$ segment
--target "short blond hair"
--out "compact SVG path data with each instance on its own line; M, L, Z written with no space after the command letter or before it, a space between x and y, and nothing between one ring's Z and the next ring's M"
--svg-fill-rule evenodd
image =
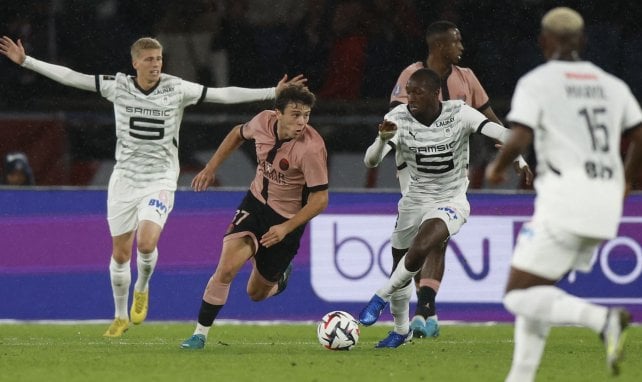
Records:
M542 29L556 34L574 34L582 32L584 27L584 21L581 15L576 11L567 7L556 7L547 12L543 17L541 21L541 25Z
M142 50L154 49L158 49L163 50L161 43L157 39L150 37L143 37L140 38L132 44L130 51L132 59L136 59L139 55Z

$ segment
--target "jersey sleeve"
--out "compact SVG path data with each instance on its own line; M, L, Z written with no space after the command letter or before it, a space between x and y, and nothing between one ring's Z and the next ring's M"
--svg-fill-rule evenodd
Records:
M255 140L255 138L259 132L264 130L268 128L270 112L268 111L263 111L253 117L250 121L242 125L240 133L242 138L247 141L251 140Z
M463 125L471 134L476 132L481 133L481 129L485 124L489 122L486 116L479 111L471 107L466 104L462 104L461 109L462 120Z
M207 88L204 86L190 81L182 80L181 84L183 95L183 107L200 103L206 98Z
M116 76L110 75L96 75L95 79L96 87L100 95L110 101L114 103L116 96L117 80L117 76L124 75L119 72Z
M489 101L489 97L478 79L472 70L469 69L464 72L467 79L472 96L470 106L478 110L482 110L487 107Z
M536 94L531 83L526 78L522 78L517 84L511 103L511 109L507 116L508 121L526 126L532 129L537 126L540 113L540 106L534 94Z
M302 165L302 170L306 185L311 191L318 191L327 189L328 185L327 151L320 135L318 139L320 143L314 143L314 150L303 158Z
M94 76L77 72L64 66L56 65L41 61L27 55L22 65L23 68L29 69L64 85L84 90L97 92L97 88L95 78Z
M260 88L254 89L238 87L226 87L224 88L206 88L203 100L205 102L229 104L249 102L270 100L276 97L276 87L268 88Z

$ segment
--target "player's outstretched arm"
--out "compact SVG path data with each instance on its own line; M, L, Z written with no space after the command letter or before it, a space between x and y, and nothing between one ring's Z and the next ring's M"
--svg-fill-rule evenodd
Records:
M275 94L278 95L286 86L291 85L303 85L307 82L307 78L304 77L302 73L296 76L289 80L287 74L285 74L282 78L277 84Z
M3 36L0 42L0 53L6 56L14 62L26 68L34 71L64 85L90 91L96 92L96 81L94 75L88 75L76 72L66 67L47 63L26 55L24 48L20 40L16 43L7 36Z
M215 88L207 88L204 102L227 104L243 103L247 102L264 101L274 99L280 90L289 84L301 84L308 80L301 75L297 76L288 81L287 75L285 75L279 82L276 87L268 88L258 88L254 89L250 88L235 87Z
M230 156L232 152L239 148L244 141L240 131L242 125L236 125L228 134L215 152L212 157L203 170L200 171L193 179L191 184L193 191L204 191L210 186L214 184L215 174L220 165Z
M0 41L0 52L16 64L21 65L23 64L26 58L26 54L23 46L19 38L16 43L8 37L4 35Z

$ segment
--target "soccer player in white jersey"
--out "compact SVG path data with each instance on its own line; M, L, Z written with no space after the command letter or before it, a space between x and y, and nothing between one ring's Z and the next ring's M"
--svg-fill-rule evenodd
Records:
M383 160L389 141L409 167L410 182L398 205L398 218L390 241L394 248L407 249L406 253L397 263L386 285L379 289L359 315L359 321L366 326L374 324L393 295L399 300L392 311L395 321L394 330L375 346L396 348L413 337L409 327L409 302L412 291L411 280L421 268L429 254L441 253L437 250L451 236L457 233L470 214L470 208L466 195L468 185L467 168L469 157L468 141L471 134L478 132L501 142L506 140L511 132L499 124L489 121L483 114L459 100L439 101L440 78L433 70L422 68L413 73L407 82L408 104L401 104L389 112L379 126L379 135L367 151L365 160L367 165L374 166Z
M513 133L497 158L487 167L486 178L493 183L501 182L507 164L533 141L539 165L534 186L537 193L534 217L520 231L512 260L504 301L505 307L516 316L512 365L506 381L534 382L550 327L565 324L585 326L600 334L606 348L607 367L614 374L618 373L624 337L623 332L631 317L624 308L609 308L597 305L571 295L556 286L556 282L572 270L589 271L593 254L602 240L616 237L623 206L623 197L630 191L631 180L642 162L642 111L626 84L589 62L580 60L579 54L584 44L583 19L575 10L559 6L547 12L541 20L540 46L547 61L522 77L518 82L508 117ZM623 133L630 134L631 142L624 166L620 155L620 138Z
M114 104L117 142L115 158L116 162L108 187L108 220L113 247L109 269L115 306L115 318L103 336L119 337L128 329L130 320L127 308L131 277L130 262L134 237L136 236L138 277L134 287L134 296L130 312L132 324L140 324L147 317L150 280L158 258L157 245L162 229L173 206L179 172L178 153L179 129L185 107L202 102L235 103L273 99L276 93L288 83L286 75L275 88L253 89L232 87L222 88L209 88L161 72L163 61L161 44L154 38L142 37L131 46L132 64L137 76L119 73L114 76L81 74L65 67L47 63L26 55L22 43L3 36L0 42L0 52L15 63L65 85L98 93ZM290 83L301 83L306 80L297 75Z

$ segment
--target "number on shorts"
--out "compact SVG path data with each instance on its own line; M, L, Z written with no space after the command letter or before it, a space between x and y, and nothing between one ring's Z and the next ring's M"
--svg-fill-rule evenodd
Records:
M233 219L233 223L236 227L237 226L245 219L250 215L250 213L244 210L236 210L236 211L235 215Z

